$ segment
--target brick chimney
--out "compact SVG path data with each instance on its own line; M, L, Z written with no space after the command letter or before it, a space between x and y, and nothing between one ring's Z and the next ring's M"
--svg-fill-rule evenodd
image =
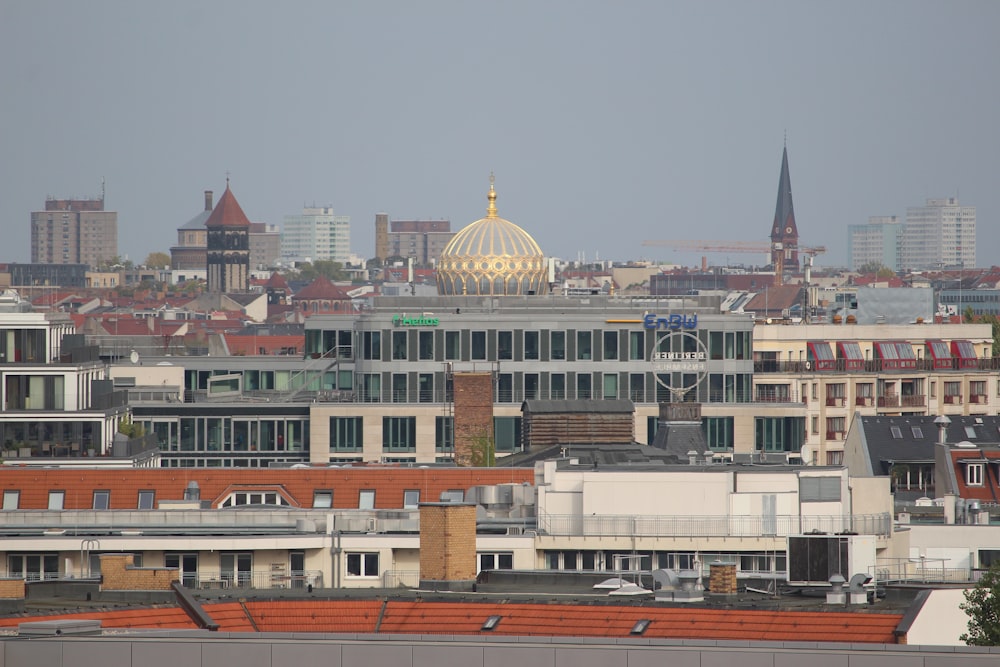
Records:
M209 190L204 191L205 211L213 211L213 191Z
M476 578L476 505L471 503L452 503L430 502L420 504L420 564L419 587L425 590L472 591Z
M463 466L471 465L473 445L477 438L487 438L492 440L494 436L493 421L493 374L489 372L458 372L453 375L454 415L454 457L456 465Z

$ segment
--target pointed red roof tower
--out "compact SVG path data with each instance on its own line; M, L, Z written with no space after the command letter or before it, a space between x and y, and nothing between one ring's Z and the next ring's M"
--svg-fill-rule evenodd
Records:
M250 251L249 238L250 222L231 191L227 177L227 187L205 224L207 231L207 287L209 292L222 293L249 292L250 260Z
M770 237L772 249L771 254L772 265L775 271L775 284L782 284L782 275L785 270L798 270L799 266L798 251L798 234L793 205L787 154L787 145L783 151L775 215Z

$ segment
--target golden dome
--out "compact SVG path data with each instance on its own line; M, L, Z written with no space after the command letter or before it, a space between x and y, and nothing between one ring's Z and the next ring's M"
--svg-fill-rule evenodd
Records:
M471 223L456 234L442 252L437 268L437 280L439 295L514 295L541 294L547 291L546 272L544 256L539 246L530 235L517 225L497 216L496 194L491 173L486 217Z

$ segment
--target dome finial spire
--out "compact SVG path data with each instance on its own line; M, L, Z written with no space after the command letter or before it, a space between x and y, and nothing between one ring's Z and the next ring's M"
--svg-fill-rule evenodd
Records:
M489 204L487 210L487 218L497 218L496 198L496 194L494 186L495 179L494 174L491 169L490 178L490 189L488 196Z

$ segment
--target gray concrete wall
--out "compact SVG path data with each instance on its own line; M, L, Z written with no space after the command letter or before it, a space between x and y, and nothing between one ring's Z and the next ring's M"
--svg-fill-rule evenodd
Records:
M813 667L992 667L1000 663L1000 648L936 647L799 643L707 642L629 639L614 641L595 639L516 637L434 637L424 641L412 636L371 638L340 635L177 632L120 636L37 639L4 639L0 648L0 667L178 667L217 667L222 664L249 667L318 667L508 667L513 664L521 667L726 667L735 663L743 667L797 667L805 663Z

